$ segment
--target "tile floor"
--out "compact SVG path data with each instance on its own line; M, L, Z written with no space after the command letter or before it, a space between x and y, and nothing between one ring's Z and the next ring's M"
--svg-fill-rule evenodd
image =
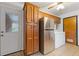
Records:
M77 46L70 44L66 43L68 44L64 45L63 46L56 49L50 53L44 56L78 56L79 56L79 46ZM31 56L43 56L41 53L37 53L33 55Z
M79 46L76 46L68 43L56 49L50 53L44 56L79 56ZM9 56L24 56L23 52L21 52L23 51L12 54L8 55ZM42 56L44 55L39 52L30 56Z

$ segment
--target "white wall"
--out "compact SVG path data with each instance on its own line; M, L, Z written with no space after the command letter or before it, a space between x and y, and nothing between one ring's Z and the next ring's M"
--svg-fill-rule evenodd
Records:
M60 15L61 19L62 22L60 27L62 31L63 27L63 18L64 18L77 15L78 16L78 20L79 18L79 10L77 10L75 11L69 12L65 14ZM79 20L78 21L78 46L79 44Z

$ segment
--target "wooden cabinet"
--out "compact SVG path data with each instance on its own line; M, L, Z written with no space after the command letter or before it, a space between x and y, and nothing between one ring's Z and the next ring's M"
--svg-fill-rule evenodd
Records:
M61 22L59 17L52 15L48 14L44 12L39 11L39 19L43 17L47 17L53 20L55 20L53 21L57 24L60 24Z
M26 23L24 27L24 54L27 55L34 53L33 52L33 25L30 23Z
M24 20L24 24L25 22L24 27L24 53L25 55L29 55L35 53L39 51L39 31L38 18L39 8L29 3L25 3L24 8L24 17L25 15Z

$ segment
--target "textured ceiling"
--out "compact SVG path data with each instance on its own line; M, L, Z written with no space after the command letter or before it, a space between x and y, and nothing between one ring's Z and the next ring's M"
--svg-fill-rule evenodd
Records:
M63 11L62 12L57 10L57 8L56 10L57 6L53 7L54 8L48 9L48 7L49 5L55 3L53 2L29 2L31 3L38 6L39 8L40 6L40 10L47 12L51 14L53 14L59 16L66 13L77 10L79 9L79 2L63 2L64 7L65 7ZM17 6L21 8L23 8L24 4L24 2L8 2L8 4L11 4Z
M48 9L48 5L52 4L54 2L48 3L47 2L43 3L40 2L38 3L39 2L35 3L36 5L37 3L38 5L42 11L48 12L55 15L59 16L66 13L77 10L79 9L79 2L63 2L64 7L65 7L63 11L58 11L56 8L58 7L56 6L50 9ZM45 3L46 3L46 4L45 5ZM43 7L42 8L42 6L43 6Z

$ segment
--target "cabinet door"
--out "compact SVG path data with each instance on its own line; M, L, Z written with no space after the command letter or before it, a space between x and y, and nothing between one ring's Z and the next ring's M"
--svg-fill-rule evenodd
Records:
M39 9L36 7L34 7L34 23L37 23L38 21L38 16L39 18L38 12L39 14Z
M33 6L30 4L28 4L26 5L27 9L27 20L26 18L27 22L33 22Z
M34 33L33 31L34 35L34 53L39 51L39 35L38 24L35 24L34 27Z
M43 18L44 16L43 12L39 11L39 19Z
M61 22L60 18L56 18L55 16L54 20L55 24L60 24Z
M34 53L33 52L33 25L29 24L27 24L27 55Z

